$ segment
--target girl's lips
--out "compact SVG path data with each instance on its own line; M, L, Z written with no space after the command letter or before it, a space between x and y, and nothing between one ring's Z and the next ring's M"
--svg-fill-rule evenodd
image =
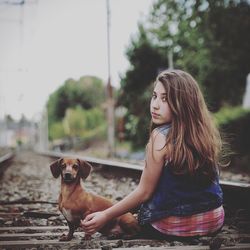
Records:
M151 114L153 118L159 118L160 115L156 113L152 112Z

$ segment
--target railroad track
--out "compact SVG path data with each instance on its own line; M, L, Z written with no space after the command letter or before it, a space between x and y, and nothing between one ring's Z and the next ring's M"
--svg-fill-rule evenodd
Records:
M230 203L232 206L248 208L250 209L250 201L248 202L247 202L250 196L250 183L235 182L222 180L220 181L224 194L224 199L226 203ZM143 169L143 165L139 165L122 162L110 160L105 160L92 157L85 157L74 154L68 154L57 152L45 151L47 152L40 152L40 154L51 157L52 158L62 158L66 156L68 157L77 158L88 161L89 162L95 166L97 165L100 166L111 167L112 169L117 168L119 168L123 170L130 171L130 173L134 172L139 177L140 174Z
M58 194L58 189L53 179L49 177L48 163L54 158L65 157L66 154L50 152L40 152L40 154L31 154L18 156L14 159L3 177L0 181L1 187L0 192L0 249L113 249L115 248L123 250L127 249L132 250L143 247L152 250L174 249L185 250L222 249L243 250L250 249L250 211L249 206L250 188L250 184L245 184L232 182L222 181L221 184L224 191L226 216L225 225L222 231L215 237L202 237L197 240L178 242L170 242L161 240L145 239L141 239L125 240L121 239L115 240L109 240L98 233L94 235L92 239L87 241L82 240L84 233L79 230L75 232L73 241L67 242L60 242L58 239L62 232L68 230L66 222L58 210L56 198ZM120 186L122 190L129 183L138 179L142 170L142 166L131 164L67 154L66 156L75 157L89 161L96 169L93 174L95 176L86 184L90 188L101 188L96 184L102 177L101 175L104 170L108 182L103 184L106 190L107 183L112 185L113 177L117 175L117 180L121 183L112 189L117 190ZM39 171L32 174L39 175L36 180L33 176L35 184L29 180L30 172L29 168L33 168L35 164ZM19 187L14 187L14 192L8 190L8 186L12 179L16 179ZM18 182L18 177L26 176L25 172L21 172L27 168L28 173L27 176L28 180L24 179ZM22 197L24 189L30 192L28 196ZM121 198L128 190L123 194L119 194L115 199ZM128 179L123 176L131 176ZM41 196L45 192L45 197ZM48 186L47 190L44 189ZM34 194L38 195L33 197Z
M13 153L15 152L9 151L0 156L0 175L1 177L3 173L8 166L14 158L15 154Z

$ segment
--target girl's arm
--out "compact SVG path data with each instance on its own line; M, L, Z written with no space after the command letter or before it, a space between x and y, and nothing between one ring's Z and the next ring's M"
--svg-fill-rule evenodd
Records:
M146 164L142 173L141 178L139 184L136 189L120 201L104 211L93 213L87 216L84 221L80 222L82 227L86 233L91 234L97 231L106 223L112 219L121 215L127 212L141 204L143 202L149 199L153 192L156 186L158 180L160 176L165 160L165 148L164 148L166 140L165 136L161 134L154 130L151 135L149 142L146 149Z

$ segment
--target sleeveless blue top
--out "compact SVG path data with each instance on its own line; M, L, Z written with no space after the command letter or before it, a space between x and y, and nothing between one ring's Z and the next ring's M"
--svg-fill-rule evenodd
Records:
M150 199L141 205L138 215L139 224L143 225L163 218L169 216L186 216L204 212L214 209L222 205L223 200L223 196L221 188L219 184L219 177L217 172L216 177L210 184L203 185L194 181L190 176L184 175L177 175L172 172L168 161L162 169L162 173L158 182L156 189ZM171 125L163 125L163 126L156 128L161 134L167 135Z

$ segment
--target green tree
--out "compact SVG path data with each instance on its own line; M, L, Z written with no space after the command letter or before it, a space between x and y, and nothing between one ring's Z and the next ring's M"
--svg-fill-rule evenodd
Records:
M250 22L250 5L249 1L225 0L159 0L154 3L146 21L140 24L137 39L133 39L127 52L131 66L122 78L120 102L128 108L128 112L127 116L129 124L125 126L132 129L133 133L127 130L129 137L135 145L142 145L147 138L145 125L149 119L148 114L148 104L149 96L148 87L160 69L168 66L166 62L168 55L173 55L174 67L188 71L195 77L203 90L206 99L209 105L211 111L215 111L226 104L236 105L241 103L245 86L246 76L249 72L250 66Z
M82 133L82 132L86 126L86 120L84 116L84 110L79 106L73 109L71 108L67 108L65 116L63 120L63 126L64 130L66 133L66 135L74 137L80 137Z
M99 108L94 108L87 110L84 109L79 106L75 107L77 108L69 108L67 109L66 114L63 120L63 124L64 130L68 136L79 137L83 137L91 131L94 130L99 127L106 123L105 120L104 112Z
M71 79L66 80L63 85L56 90L53 94L51 94L47 103L49 122L49 124L53 123L53 122L62 120L65 115L67 108L73 108L79 105L81 107L85 109L90 109L94 107L99 106L104 102L105 98L105 89L102 80L96 77L86 76L85 77L81 77L78 81Z
M66 135L62 122L55 122L51 124L49 131L49 138L53 140L58 139L64 138Z
M216 111L225 104L229 104L234 105L242 103L242 98L245 87L246 76L249 72L250 66L250 49L250 1L204 0L195 1L189 0L158 0L149 16L148 31L155 42L155 45L162 49L163 54L170 50L173 54L175 67L186 70L192 74L198 81L205 92L211 108Z
M204 84L213 106L215 106L216 110L223 106L224 104L241 105L246 83L246 77L250 70L250 19L250 1L209 1L209 7L206 16L206 22L203 24L202 29L206 26L212 37L211 39L205 39L206 45L210 51L211 59L210 68L208 69Z
M148 38L143 27L140 24L139 29L139 33L137 37L132 39L131 44L127 49L126 55L131 64L131 67L121 79L121 91L118 100L118 104L127 107L128 111L127 122L133 123L133 127L136 127L137 133L133 133L129 128L131 127L128 123L126 127L127 128L126 132L127 138L133 141L134 146L141 146L146 142L148 138L144 136L146 131L148 131L149 118L149 102L151 94L150 87L152 87L152 83L156 76L160 70L167 67L167 61L152 44ZM131 120L133 117L137 117L137 119Z

